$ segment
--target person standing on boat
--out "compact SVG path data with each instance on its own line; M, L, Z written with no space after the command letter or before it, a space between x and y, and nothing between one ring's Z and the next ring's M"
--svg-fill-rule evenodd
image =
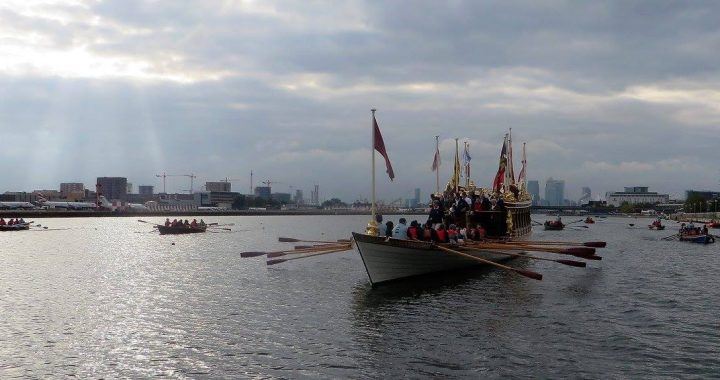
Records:
M708 235L708 229L707 225L703 225L701 233L703 235Z
M202 218L199 223L199 224L201 227L205 227L206 225L206 224Z
M399 239L407 239L408 237L408 228L406 224L406 219L404 218L400 218L398 223L395 227L393 231L393 234L394 238Z
M434 201L433 204L432 208L430 211L429 215L429 219L428 221L432 224L433 228L437 228L443 221L443 213L440 207L440 205L439 201Z

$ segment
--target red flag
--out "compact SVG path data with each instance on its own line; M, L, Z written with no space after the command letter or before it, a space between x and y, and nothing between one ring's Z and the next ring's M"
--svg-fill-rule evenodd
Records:
M494 180L493 185L493 190L499 193L504 183L505 171L507 164L507 136L504 141L500 156L499 164L499 168Z
M387 173L392 182L395 177L393 169L388 156L386 150L382 136L380 132L379 127L375 118L373 114L374 139L374 149L378 151L384 158L386 163Z

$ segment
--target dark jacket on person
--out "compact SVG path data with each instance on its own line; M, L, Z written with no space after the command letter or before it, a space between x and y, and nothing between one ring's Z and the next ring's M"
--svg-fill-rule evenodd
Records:
M442 223L443 221L443 213L441 209L439 208L434 208L430 210L429 217L429 221L434 224L437 223Z

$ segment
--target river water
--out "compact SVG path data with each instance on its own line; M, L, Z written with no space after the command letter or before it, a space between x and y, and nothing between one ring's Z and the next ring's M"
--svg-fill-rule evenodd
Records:
M368 216L272 217L221 217L210 221L235 224L232 231L180 236L161 236L133 218L36 219L48 230L0 233L0 378L97 377L250 378L386 378L394 377L535 378L720 378L720 244L706 246L660 240L675 230L649 231L646 219L608 218L588 227L555 232L535 231L533 238L549 240L607 240L610 246L598 253L604 257L582 269L523 259L510 263L545 274L540 282L493 269L479 268L371 288L356 250L266 266L264 258L240 258L241 251L284 249L290 245L276 242L278 236L335 240L349 237L349 231L363 231Z

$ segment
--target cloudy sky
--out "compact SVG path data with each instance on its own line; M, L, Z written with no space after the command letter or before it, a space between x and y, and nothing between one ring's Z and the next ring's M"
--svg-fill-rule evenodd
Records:
M133 183L163 186L155 173L196 173L198 182L231 177L235 190L249 191L249 171L254 170L256 179L277 181L273 191L287 191L290 186L308 191L315 181L320 184L322 198L337 196L348 201L369 196L370 110L374 106L397 177L391 184L379 167L379 196L387 200L408 196L418 186L426 193L434 188L435 177L431 170L435 135L441 135L443 182L448 178L455 137L470 141L475 181L486 187L493 178L503 133L512 126L516 153L526 140L530 179L565 178L569 198L578 198L580 186L590 186L595 194L637 184L679 196L687 188L718 189L720 129L720 4L716 2L620 1L613 2L515 1L293 1L55 1L5 0L0 3L0 191L57 188L60 182L80 181L90 186L96 176L126 176ZM168 178L168 192L188 189L187 178Z

